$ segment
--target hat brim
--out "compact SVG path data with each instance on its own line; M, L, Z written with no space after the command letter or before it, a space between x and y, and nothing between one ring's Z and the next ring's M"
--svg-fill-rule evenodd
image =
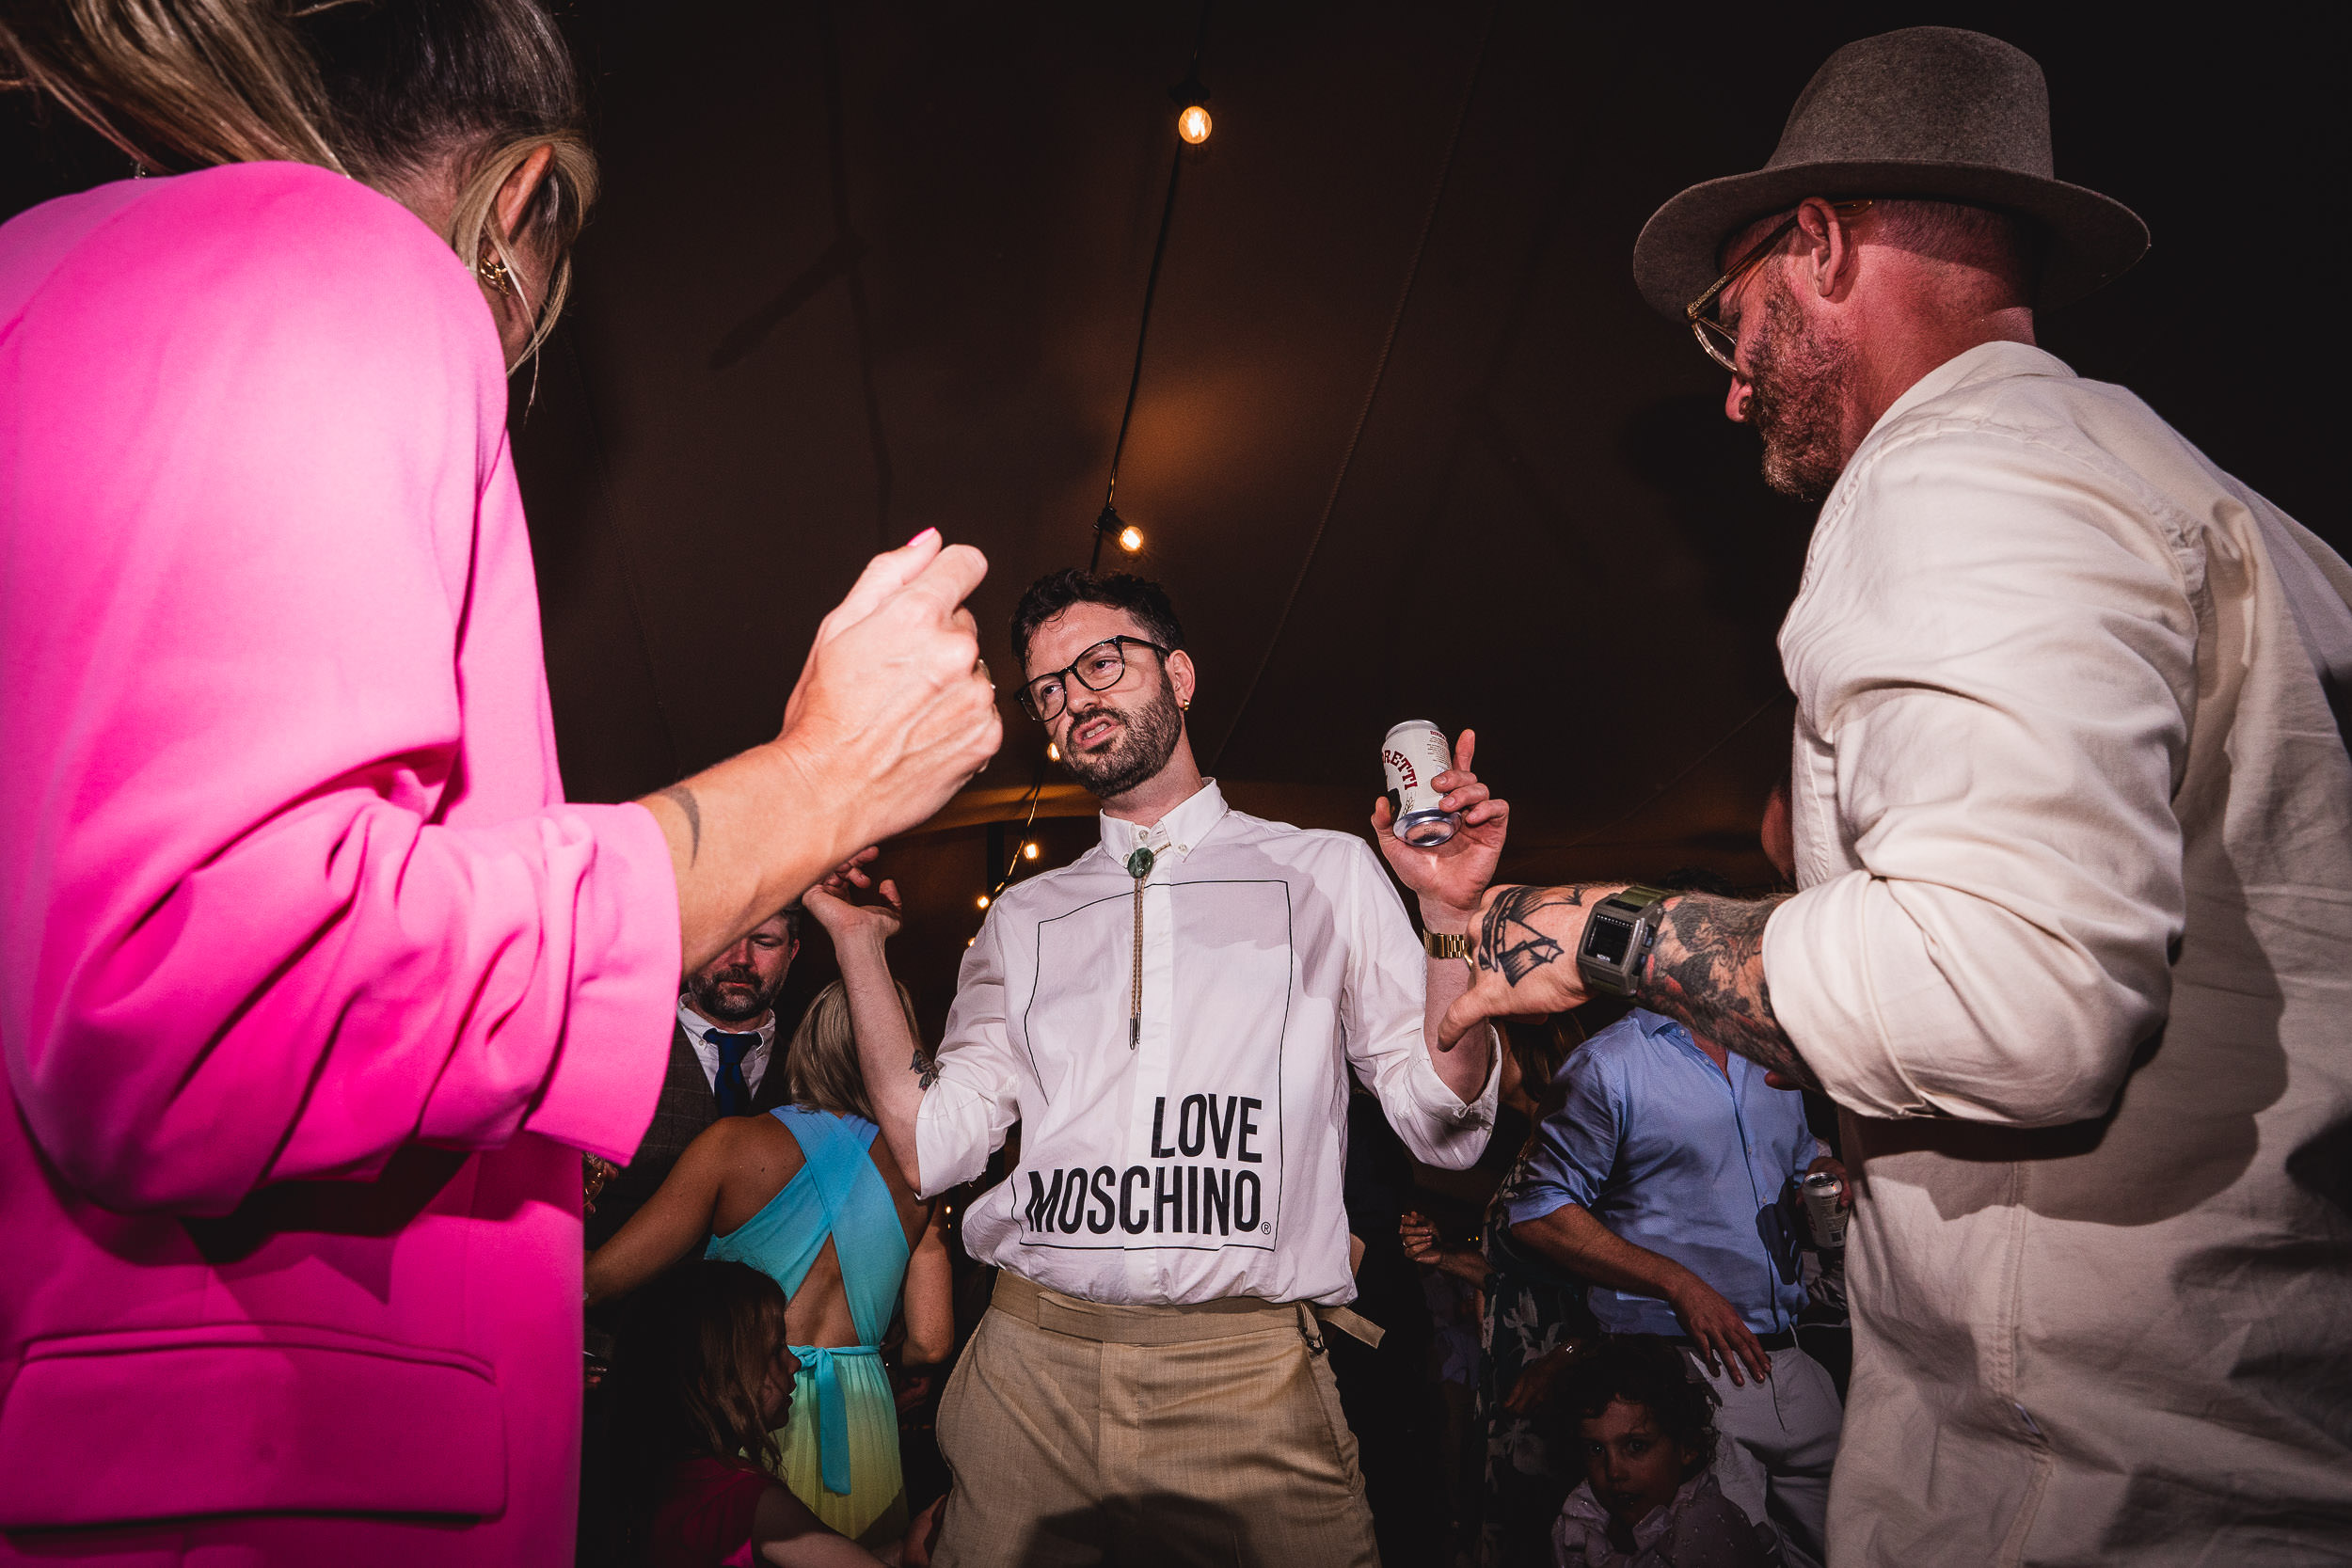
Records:
M2049 241L2035 304L2047 309L2079 300L2127 270L2144 254L2151 241L2144 222L2124 204L2085 187L1982 165L1912 161L1814 162L1720 178L1690 187L1668 201L1644 226L1632 257L1636 283L1646 301L1663 314L1676 318L1722 274L1721 246L1728 237L1758 217L1792 208L1808 197L1942 199L2011 212L2039 221Z

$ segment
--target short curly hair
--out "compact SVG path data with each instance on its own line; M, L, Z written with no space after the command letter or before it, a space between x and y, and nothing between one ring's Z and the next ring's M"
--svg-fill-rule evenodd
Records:
M1127 573L1096 574L1067 567L1039 578L1025 591L1012 614L1010 632L1015 658L1025 673L1028 646L1035 630L1077 603L1098 604L1125 611L1162 647L1170 651L1184 647L1184 632L1169 597L1160 583Z
M1647 1408L1664 1436L1704 1461L1711 1461L1719 1437L1712 1418L1720 1398L1711 1387L1692 1376L1684 1356L1672 1343L1654 1335L1610 1336L1567 1369L1553 1398L1553 1416L1567 1435L1574 1436L1576 1422L1598 1418L1617 1400Z

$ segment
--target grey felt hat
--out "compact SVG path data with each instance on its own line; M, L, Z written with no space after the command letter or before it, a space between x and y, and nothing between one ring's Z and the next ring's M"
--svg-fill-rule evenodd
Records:
M1676 317L1721 274L1723 242L1754 220L1813 197L1945 199L2007 211L2038 221L2048 241L2036 304L2047 309L2088 294L2134 265L2149 245L2148 230L2137 214L2109 197L2054 179L2046 82L2032 56L2000 40L1961 29L1919 25L1854 41L1834 53L1800 94L1765 168L1694 184L1665 203L1646 223L1634 247L1633 271L1642 294L1658 310Z

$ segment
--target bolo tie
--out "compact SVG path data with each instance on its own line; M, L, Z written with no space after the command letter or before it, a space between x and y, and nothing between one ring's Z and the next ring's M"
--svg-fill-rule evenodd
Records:
M1154 854L1149 847L1138 846L1125 863L1127 872L1134 879L1134 934L1130 1023L1130 1050L1139 1047L1144 930L1144 890L1154 863Z

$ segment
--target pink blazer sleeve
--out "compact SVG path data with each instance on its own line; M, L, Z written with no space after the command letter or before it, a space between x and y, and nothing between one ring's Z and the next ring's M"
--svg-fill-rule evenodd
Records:
M102 218L74 245L0 246L0 633L7 832L0 834L0 1023L16 1106L62 1178L115 1209L215 1213L273 1180L369 1175L405 1141L489 1148L530 1130L622 1160L633 1150L658 1092L679 961L675 883L659 829L641 808L559 803L528 553L503 437L505 381L487 311L450 251L405 210L341 177L293 166L253 164L163 182Z

